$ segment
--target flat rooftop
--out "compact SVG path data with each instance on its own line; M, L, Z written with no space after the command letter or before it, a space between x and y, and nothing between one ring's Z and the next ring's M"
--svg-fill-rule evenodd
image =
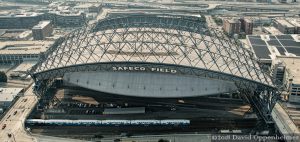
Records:
M48 50L48 48L55 42L53 41L2 41L4 42L0 42L0 54L39 54Z
M253 20L251 19L245 18L244 20L248 23L253 23Z
M280 58L276 58L282 61L286 66L286 67L289 72L293 77L293 83L298 84L300 84L300 58L298 57L278 57Z
M270 34L275 35L283 35L283 33L281 32L276 28L272 26L270 27L263 27L265 31L266 31Z
M73 7L73 8L77 9L75 8L88 8L94 6L94 4L88 3L84 4L80 4Z
M52 11L48 12L51 13L63 16L79 16L83 13L76 11L64 10L66 11Z
M38 25L36 25L31 29L41 29L45 27L51 23L51 21L40 21Z
M240 23L240 21L236 19L225 19L225 21L228 21L230 23Z
M24 89L22 88L0 88L0 102L11 102L17 95L19 93Z
M295 26L291 24L286 20L284 19L277 19L276 21L280 24L290 28L293 28Z
M14 69L13 72L20 72L25 73L36 64L37 64L37 61L24 61Z
M289 20L290 23L297 27L300 27L300 21L293 20Z
M5 35L6 30L2 29L0 29L0 35L1 37L4 33Z
M42 13L9 13L6 15L0 15L0 18L5 18L20 17L34 17L40 15L42 15Z
M271 59L270 55L272 50L276 50L276 56L281 56L285 57L290 56L300 57L300 42L298 39L300 35L265 35L261 36L259 35L257 36L247 36L247 39L249 43L253 49L257 57L261 59Z
M0 71L6 72L11 69L14 65L12 64L0 64Z

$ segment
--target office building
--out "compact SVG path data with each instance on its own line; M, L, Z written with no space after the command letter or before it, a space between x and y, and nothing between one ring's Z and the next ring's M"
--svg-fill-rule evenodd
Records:
M32 28L32 31L34 40L41 40L45 39L45 37L51 36L52 32L53 32L53 28L51 22L52 21L41 21L40 23Z
M244 33L245 32L246 35L250 35L249 34L251 35L253 32L253 25L254 25L252 20L248 19L246 19L242 18L241 20L240 18L241 24L241 29Z
M233 19L225 19L223 22L223 28L226 33L231 36L235 34L239 34L240 33L241 23L239 20Z

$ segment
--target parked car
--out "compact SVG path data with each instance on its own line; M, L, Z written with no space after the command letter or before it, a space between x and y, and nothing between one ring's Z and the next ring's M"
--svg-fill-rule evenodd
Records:
M2 126L2 130L6 128L6 124L5 124Z

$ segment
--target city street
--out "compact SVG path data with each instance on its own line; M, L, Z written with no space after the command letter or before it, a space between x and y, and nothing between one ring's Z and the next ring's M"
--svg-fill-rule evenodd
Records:
M34 138L27 134L27 133L24 129L24 123L25 119L29 114L34 107L37 102L37 97L33 94L32 85L31 86L24 94L24 96L21 96L7 113L2 119L0 123L1 128L0 135L0 141L3 142L29 142L36 141ZM3 129L2 129L5 124L7 126Z

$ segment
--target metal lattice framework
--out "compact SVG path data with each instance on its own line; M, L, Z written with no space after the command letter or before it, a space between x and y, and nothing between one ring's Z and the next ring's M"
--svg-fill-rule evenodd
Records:
M142 16L132 16L105 20L101 21L94 25L89 27L77 30L67 36L65 41L61 44L52 52L48 54L46 58L38 65L34 72L37 75L60 68L64 68L78 65L95 63L120 62L134 62L149 63L185 66L214 71L239 77L249 81L256 82L268 86L272 86L271 80L260 68L257 62L252 57L252 53L238 45L235 41L231 39L214 29L208 29L199 21L188 19L184 19L176 17Z
M184 74L208 77L234 81L241 90L260 93L264 91L272 92L274 87L270 78L265 72L261 70L259 65L250 51L244 48L236 41L223 34L221 31L215 29L207 28L204 21L197 18L162 15L136 15L132 16L103 19L92 25L76 30L68 35L61 41L52 47L35 67L31 71L32 75L36 82L61 77L67 72L90 71L109 71L111 67L116 65L120 66L131 65L139 66L143 65L152 66L166 66L177 69L179 74ZM272 100L272 93L266 93L264 99L254 99L249 97L252 101L264 103L270 106L270 100ZM270 107L262 113L270 112ZM259 106L261 104L254 104Z

